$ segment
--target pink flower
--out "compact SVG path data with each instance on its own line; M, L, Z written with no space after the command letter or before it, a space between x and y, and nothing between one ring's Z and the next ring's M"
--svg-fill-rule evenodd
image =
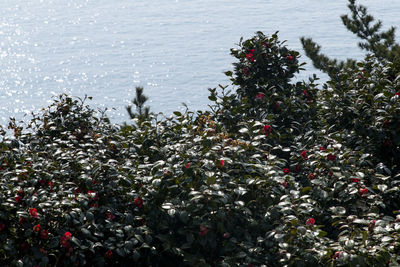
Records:
M283 168L283 172L286 174L290 173L290 169L288 168Z
M206 236L208 234L209 230L209 228L205 226L200 226L200 236Z
M143 206L143 200L141 198L137 198L134 200L134 204L139 208L142 208Z
M223 238L227 239L228 238L230 237L230 234L226 232L226 233L223 234Z
M29 208L29 213L33 218L37 218L38 216L38 214L36 208Z
M311 218L309 218L308 220L307 218L306 225L314 226L313 225L315 224L315 219Z
M305 160L309 159L308 158L307 153L307 151L305 150L301 152L301 157Z
M265 125L264 128L264 134L267 136L271 133L272 129L273 128L269 125Z

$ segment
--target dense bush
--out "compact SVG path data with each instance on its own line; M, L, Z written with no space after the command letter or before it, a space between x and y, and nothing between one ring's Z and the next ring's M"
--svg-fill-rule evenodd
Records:
M309 82L291 83L291 77L299 70L298 53L285 48L275 35L269 37L257 32L255 37L243 42L231 53L239 60L233 72L227 72L233 83L232 92L226 87L210 89L211 111L179 112L168 118L146 112L146 117L132 115L132 121L122 126L112 125L104 116L96 114L83 100L62 96L25 126L12 121L9 126L14 134L12 138L4 134L0 146L0 264L7 266L106 266L302 266L311 264L315 266L394 266L400 264L400 215L400 175L399 171L400 121L399 78L387 79L386 74L393 71L392 63L369 57L355 69L344 70L337 75L338 79L327 82L322 90L317 90L315 75Z

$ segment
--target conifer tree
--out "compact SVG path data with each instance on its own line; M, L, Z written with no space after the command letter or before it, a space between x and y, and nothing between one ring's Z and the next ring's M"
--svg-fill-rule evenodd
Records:
M367 8L365 6L356 4L356 0L349 0L348 8L352 11L350 16L346 15L341 16L342 21L348 30L357 35L361 40L358 44L361 49L366 50L370 54L374 54L378 60L387 60L398 65L395 69L399 69L399 63L395 63L400 61L400 46L395 39L395 27L390 27L387 31L382 30L382 20L375 21L375 18L367 12ZM301 37L301 42L306 54L312 61L314 66L332 77L339 70L348 67L354 67L356 61L352 59L348 59L345 61L340 61L336 59L332 59L320 52L321 46L316 43L310 38Z
M131 119L137 118L141 121L148 120L148 119L150 115L150 107L146 106L145 107L145 103L148 99L148 97L143 94L143 87L136 87L136 96L132 101L132 102L136 107L136 111L135 113L132 109L132 105L127 106L126 109Z

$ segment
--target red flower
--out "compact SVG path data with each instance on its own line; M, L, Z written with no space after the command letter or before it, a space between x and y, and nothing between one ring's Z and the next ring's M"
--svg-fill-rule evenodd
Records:
M224 238L226 239L230 237L230 234L227 232L223 234L223 238Z
M70 232L65 232L64 236L67 240L71 239L72 235Z
M111 258L113 253L112 252L111 250L107 250L107 253L106 251L105 255L107 258Z
M185 167L187 169L189 169L191 165L191 162L190 162L186 164Z
M297 173L301 171L301 166L300 165L296 165L294 168L294 171Z
M264 128L264 134L267 136L271 133L272 129L273 128L269 125L265 125Z
M287 182L285 181L283 182L282 183L283 187L286 188L287 186Z
M98 207L98 203L94 203L90 205L91 208L96 207Z
M35 230L33 231L39 232L41 228L40 224L36 224L38 225L35 225L33 229Z
M91 190L90 189L87 193L88 197L92 200L98 200L98 196L96 192Z
M315 223L315 219L311 218L310 218L306 221L306 225L311 225L312 227Z
M69 244L68 239L66 239L63 235L60 240L60 243L62 247L69 247Z
M327 149L325 147L321 146L319 147L320 151L325 151Z
M387 147L391 147L392 145L392 144L391 140L387 139L385 139L384 142L384 146Z
M327 160L333 161L337 160L336 159L335 155L331 154L328 154L327 156Z
M337 253L336 251L333 257L333 259L336 259L340 257L341 251L337 251Z
M29 213L32 217L37 218L38 216L38 214L36 208L29 208Z
M111 214L113 213L107 212L106 213L106 218L111 220L115 218L115 215Z
M200 226L200 236L204 236L208 234L209 230L209 228L205 226Z
M246 53L246 58L252 61L254 61L254 60L253 56L254 57L253 53L248 53L247 55Z
M18 196L15 197L15 199L17 203L21 202L22 198L19 194Z
M220 165L221 167L224 166L224 160L220 160Z
M276 112L277 112L280 107L280 103L278 102L277 101L273 107L273 111Z
M54 182L50 181L49 180L48 184L51 189L54 185Z
M307 177L310 181L311 180L315 179L315 175L316 176L314 173L310 173Z
M400 91L399 91L395 93L396 96L400 96Z
M283 168L283 172L286 174L290 173L290 169L288 168Z
M49 232L46 230L42 230L40 233L40 237L45 240L48 239Z
M360 179L356 178L351 178L351 182L358 183L359 183Z
M134 200L134 204L139 208L143 207L143 200L141 198L137 198Z
M305 150L301 152L301 157L305 160L309 159L308 158L307 153L307 151Z
M65 247L69 247L69 242L68 242L71 238L72 236L70 232L66 232L61 238L60 242L61 246Z
M361 188L359 189L360 195L362 195L363 196L367 194L369 190L367 189L369 188Z
M308 92L306 91L308 90L303 90L302 92L308 99L309 95Z
M1 223L0 226L0 231L1 231L5 228L5 224L3 223Z
M264 98L264 94L262 93L260 93L256 95L255 98L257 100L262 100Z
M25 241L25 242L19 244L19 247L21 251L24 251L29 249L30 247L29 243Z
M242 71L246 76L250 75L250 71L248 67L244 67L242 70Z
M389 121L387 118L383 124L383 127L387 127L389 123Z
M75 194L79 194L80 190L79 186L78 189L77 187L74 191Z
M288 55L287 54L286 59L290 61L294 59L294 56L290 55Z

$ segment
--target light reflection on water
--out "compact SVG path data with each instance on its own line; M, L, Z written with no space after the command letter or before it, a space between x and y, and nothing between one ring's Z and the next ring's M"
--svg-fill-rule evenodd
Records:
M22 118L23 114L38 110L51 102L51 97L63 92L76 96L93 95L92 106L116 108L108 113L113 122L121 122L128 119L124 108L134 96L134 86L141 85L145 87L145 93L151 97L149 103L153 111L168 113L183 109L183 101L193 110L206 108L208 101L208 88L230 83L222 72L229 70L234 58L229 55L229 50L243 35L246 39L259 29L268 35L280 30L280 38L288 40L287 44L293 49L301 50L299 37L304 35L312 37L323 46L325 52L331 56L342 58L348 57L361 58L362 53L356 46L357 40L341 26L339 15L347 13L345 0L332 1L324 0L287 1L267 0L244 1L240 0L205 0L199 1L137 0L133 1L123 0L114 1L98 0L2 0L0 4L0 102L0 124L5 125L10 117ZM400 2L395 0L376 1L367 0L363 1L377 17L382 18L385 26L396 25ZM306 71L297 78L304 79L315 71L309 63ZM327 76L320 75L324 80Z

